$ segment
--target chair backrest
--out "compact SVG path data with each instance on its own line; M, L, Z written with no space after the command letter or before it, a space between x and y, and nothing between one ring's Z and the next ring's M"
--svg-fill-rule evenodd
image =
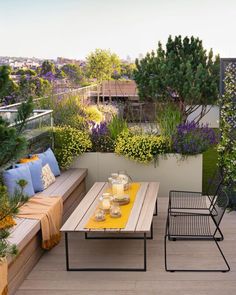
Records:
M212 176L208 181L208 184L206 189L206 193L211 200L212 200L217 193L217 192L221 185L223 181L223 178L221 174L219 169L216 169Z
M215 197L214 205L212 206L211 211L211 215L216 226L218 227L222 219L226 209L229 203L229 199L228 196L221 186L218 190L217 194Z

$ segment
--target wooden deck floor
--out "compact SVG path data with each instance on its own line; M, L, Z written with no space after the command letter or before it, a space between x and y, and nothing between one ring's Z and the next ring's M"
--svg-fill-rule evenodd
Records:
M159 216L154 218L154 240L148 240L148 272L133 272L66 272L65 267L64 240L51 251L45 254L38 263L16 293L18 295L79 295L142 295L170 295L174 294L185 295L190 295L194 294L199 295L236 295L236 212L226 213L222 223L222 229L226 239L220 244L231 266L231 271L227 273L167 273L164 269L164 255L163 238L166 216L167 200L163 198L159 198ZM73 262L82 266L138 266L142 261L143 248L142 247L142 241L136 240L84 240L83 234L71 235L71 249ZM207 266L218 267L222 266L222 261L218 259L219 255L214 242L185 242L180 241L169 243L168 248L171 254L169 256L171 265L193 266Z

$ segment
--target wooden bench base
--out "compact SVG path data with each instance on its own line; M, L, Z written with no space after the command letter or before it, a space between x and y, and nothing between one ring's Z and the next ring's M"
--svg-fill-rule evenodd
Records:
M15 259L9 259L9 270L8 274L9 290L9 295L14 294L20 285L37 263L44 252L41 247L41 238L40 223L38 220L22 219L18 219L19 224L13 229L10 241L18 245L19 253ZM87 174L86 169L70 169L57 178L56 182L41 194L49 197L62 195L64 201L63 224L68 217L73 211L83 198L86 193L85 178Z

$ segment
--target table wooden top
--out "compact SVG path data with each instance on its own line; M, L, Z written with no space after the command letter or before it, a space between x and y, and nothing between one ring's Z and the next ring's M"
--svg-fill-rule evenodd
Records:
M95 210L98 205L99 200L99 196L107 189L108 184L105 182L96 182L70 216L61 229L61 231L66 232L111 232L115 232L140 233L149 232L151 227L155 205L157 199L159 188L159 182L141 182L141 186L138 192L126 226L124 229L86 229L85 227Z

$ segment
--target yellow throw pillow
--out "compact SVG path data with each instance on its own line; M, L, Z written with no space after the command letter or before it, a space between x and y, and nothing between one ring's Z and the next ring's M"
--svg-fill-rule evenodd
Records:
M36 155L34 155L30 158L23 158L18 161L23 164L24 163L26 163L38 160L40 158Z
M56 181L54 174L53 174L49 165L50 164L45 164L47 165L43 166L42 171L42 178L44 189L45 189L50 186L50 185Z

